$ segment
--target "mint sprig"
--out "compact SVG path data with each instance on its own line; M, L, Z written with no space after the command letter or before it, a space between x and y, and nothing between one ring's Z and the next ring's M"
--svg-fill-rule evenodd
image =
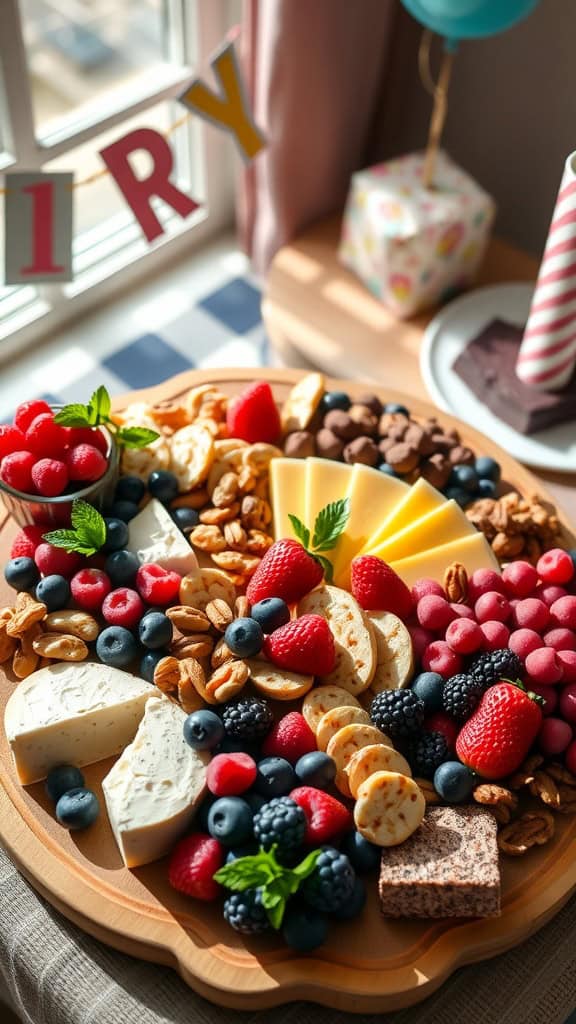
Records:
M73 500L71 516L72 529L61 529L49 532L43 535L43 540L66 551L88 556L95 554L104 545L106 538L106 524L98 510L88 503L80 499Z
M296 516L290 513L288 516L296 537L304 547L322 566L327 582L331 584L333 577L333 565L322 553L333 549L345 528L350 517L350 498L343 498L330 503L320 510L313 525L312 540L310 544L310 529Z
M298 865L290 869L279 864L275 855L276 846L269 851L261 849L258 854L237 859L219 869L214 875L214 879L225 887L234 891L244 891L248 889L260 889L261 899L271 925L277 931L281 926L288 899L297 892L302 883L314 870L321 850L317 849L308 854Z
M136 449L146 447L159 438L160 434L149 428L133 426L129 427L118 427L111 417L111 400L106 388L102 385L97 388L86 405L79 403L73 403L65 406L54 417L56 423L69 427L95 427L101 425L106 425L107 429L114 435L116 443L121 447Z

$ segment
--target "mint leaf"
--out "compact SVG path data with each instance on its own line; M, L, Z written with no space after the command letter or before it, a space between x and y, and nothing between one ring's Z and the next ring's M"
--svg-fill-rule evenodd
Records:
M74 499L71 516L72 525L81 541L98 550L103 546L106 540L106 525L104 519L96 508L90 504L80 499Z
M143 427L119 427L115 433L115 437L117 444L123 447L135 449L144 448L151 444L160 437L159 433L151 429Z
M54 417L55 422L61 425L71 427L81 427L90 426L90 421L87 407L79 403L73 403L63 407Z
M88 556L94 554L96 550L91 544L87 544L74 530L60 529L48 533L43 535L43 540L51 544L56 547L62 548L69 552L74 552Z
M308 547L310 536L310 531L298 517L292 514L287 514L296 537L306 549Z
M213 877L217 882L234 891L243 891L249 888L257 888L265 885L273 879L279 870L283 870L276 862L272 853L261 850L258 854L239 858L230 863L225 865L216 872Z
M350 498L344 498L328 504L318 513L314 526L312 545L314 552L331 550L346 527L350 514Z
M90 425L94 426L106 422L109 416L111 407L111 402L110 397L105 387L101 384L92 395L87 405L87 409Z
M324 571L324 575L327 583L331 584L333 580L333 566L331 562L325 557L314 552L313 556L321 565Z
M308 854L297 866L292 869L292 874L300 881L301 881L308 877L315 869L317 861L322 851L319 849L315 849Z
M244 891L248 889L257 888L261 890L261 899L271 925L276 929L280 929L289 897L297 892L303 880L313 872L321 850L317 849L308 854L293 870L278 864L275 855L275 846L269 851L260 850L258 854L237 859L219 869L212 878L234 891Z
M268 919L272 927L277 931L281 927L286 907L286 900L279 895L270 893L265 889L261 893L262 904L266 910Z

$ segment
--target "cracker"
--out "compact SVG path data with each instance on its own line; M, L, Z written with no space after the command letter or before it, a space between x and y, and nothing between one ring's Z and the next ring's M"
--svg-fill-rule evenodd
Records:
M310 691L304 699L302 706L302 714L312 731L316 733L319 721L326 712L335 707L345 706L349 705L359 707L359 702L352 694L340 687L331 684L318 686Z
M356 752L363 747L379 743L385 745L392 745L390 740L379 729L372 725L350 724L342 728L331 737L326 750L327 754L334 759L337 769L335 780L336 786L344 796L351 797L351 792L348 776L345 769Z
M398 845L407 839L419 826L424 816L426 804L421 790L412 778L395 772L385 771L377 771L359 786L354 809L354 819L357 830L369 841L379 846L386 847Z
M371 744L357 751L350 760L346 768L351 794L355 798L361 785L373 774L378 771L390 771L411 777L412 773L410 766L404 757L397 750L382 744Z
M350 705L333 708L326 712L319 721L316 733L317 746L321 751L325 751L332 736L346 725L355 724L371 724L369 715L363 708Z
M180 586L180 604L189 606L204 611L209 603L217 599L223 599L233 610L236 597L236 588L225 573L220 569L199 569L197 573L187 575L182 578Z
M207 478L214 459L214 440L212 435L206 427L198 424L191 424L177 431L171 438L171 469L177 478L181 492L186 492L191 490Z
M250 671L250 679L255 689L264 696L279 701L289 701L302 698L311 690L314 680L314 676L307 676L277 668L264 660L250 659L248 663Z
M392 613L383 611L370 611L366 613L374 629L377 657L376 669L371 684L371 690L376 694L386 690L402 688L408 685L413 675L414 665L412 641L408 629L400 619Z

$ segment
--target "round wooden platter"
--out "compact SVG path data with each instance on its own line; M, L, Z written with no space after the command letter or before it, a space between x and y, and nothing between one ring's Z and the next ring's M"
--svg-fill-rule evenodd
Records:
M379 913L375 878L371 879L368 904L361 918L352 923L331 925L328 943L309 957L292 954L276 937L245 940L226 925L217 906L195 902L175 893L167 884L165 860L130 872L123 867L105 812L87 832L69 833L58 825L41 783L23 789L17 781L4 731L0 729L0 839L24 875L51 904L92 936L132 956L172 966L192 988L218 1004L240 1009L261 1009L301 998L352 1012L384 1012L412 1005L433 992L459 966L496 955L526 939L558 911L576 886L576 818L557 816L555 841L519 859L502 858L503 912L497 919L428 922L384 920ZM213 381L232 394L255 376L251 369L184 374L152 390L130 395L130 399L163 400L181 395L192 386ZM440 420L459 429L464 439L477 451L493 455L501 462L506 480L526 493L543 492L538 480L485 437L443 413ZM266 375L280 401L301 374L296 371L269 370ZM102 798L100 782L112 763L103 762L85 769L87 782ZM382 393L384 400L408 402L415 415L435 415L433 407L395 393ZM16 526L0 514L0 547L5 561ZM16 682L0 673L0 715ZM0 605L9 603L14 593L1 582ZM329 382L359 395L363 387L345 382ZM118 409L129 399L118 400Z

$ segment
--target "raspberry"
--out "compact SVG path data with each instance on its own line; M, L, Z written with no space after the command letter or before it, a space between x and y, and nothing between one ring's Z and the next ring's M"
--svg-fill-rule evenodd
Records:
M285 758L292 764L296 763L300 757L317 749L316 739L314 734L304 718L299 712L294 711L285 715L275 724L263 743L262 752L264 756L277 756Z
M415 582L411 589L411 593L414 605L417 605L421 598L428 596L434 596L445 597L445 593L442 587L437 581L430 578L423 577Z
M510 632L507 626L503 623L493 620L489 620L479 625L483 638L481 645L481 649L485 651L490 651L502 648L507 646L509 640Z
M392 612L404 621L410 614L413 608L412 596L406 585L388 564L376 556L365 555L352 559L351 568L351 590L353 595L363 609L387 611Z
M80 444L68 451L66 458L70 479L76 481L92 482L101 478L106 471L107 461L102 452L92 445Z
M148 563L139 567L136 576L136 587L143 600L150 604L162 606L166 606L174 602L178 595L181 581L181 576L174 571L168 570L154 563Z
M18 533L14 539L11 547L10 554L10 558L23 557L27 557L34 558L35 553L37 548L42 541L42 534L47 531L49 527L31 526L24 526Z
M109 577L103 571L93 568L84 568L74 575L70 583L72 597L81 609L88 611L97 611L101 609L104 600L111 591L112 587Z
M48 497L54 497L60 495L66 488L68 481L68 473L66 465L60 460L49 458L39 459L32 468L32 480L35 487L39 494Z
M506 593L513 597L524 598L529 596L538 584L539 580L538 574L535 568L528 562L519 560L512 562L505 567L502 574L502 579L504 583Z
M537 596L541 600L549 607L562 597L568 596L568 591L563 587L553 584L545 584L538 589Z
M37 455L49 458L57 458L63 454L67 443L67 437L65 429L54 421L54 417L51 412L41 414L33 419L26 432L26 447Z
M106 622L111 625L120 626L130 630L138 623L144 612L144 606L140 596L137 592L129 588L118 588L109 593L105 598L102 605L102 614Z
M538 737L538 744L543 754L548 757L556 756L562 753L568 748L574 737L573 730L570 724L557 717L551 716L545 718L542 723Z
M206 781L209 791L217 797L239 795L251 787L256 777L257 769L255 761L246 753L239 752L237 753L221 753L213 757L206 770Z
M484 594L491 591L505 592L505 586L502 577L495 570L486 568L474 571L468 583L468 599L472 605Z
M561 627L576 630L576 596L568 596L559 599L553 603L550 609L552 625L556 627Z
M446 631L446 641L452 650L459 654L465 655L470 654L479 649L483 641L483 635L480 627L477 623L465 618L461 618L455 620L450 623Z
M81 427L79 428L69 428L68 439L68 443L69 447L73 448L79 445L89 445L98 449L102 454L106 455L108 451L108 442L105 436L99 428Z
M306 817L306 830L304 838L305 843L311 846L318 846L329 841L333 841L353 827L352 817L348 809L338 800L327 793L310 786L300 786L289 793L290 798L302 808Z
M548 647L542 647L537 650L532 652L526 657L525 666L527 672L530 680L540 685L552 685L560 681L563 676L563 668L556 651L552 648Z
M0 425L0 460L5 456L16 451L24 450L26 446L24 434L17 428L11 425Z
M78 554L74 552L68 552L61 548L56 547L47 542L42 542L37 548L34 557L37 567L44 576L51 575L59 575L69 578L79 569L82 564L82 557Z
M53 412L45 400L35 399L20 404L16 410L14 418L14 426L18 428L24 434L32 422L39 415Z
M563 682L570 684L576 683L576 652L570 650L558 652L558 657L563 669Z
M419 624L425 628L434 631L444 630L455 617L454 613L446 599L436 595L429 595L420 599L417 606L416 611Z
M566 628L558 627L548 631L543 635L543 639L545 646L554 648L557 651L576 651L576 633L572 630Z
M568 552L559 548L555 548L546 552L539 558L536 568L539 576L544 583L563 584L570 582L574 576L574 564Z
M452 651L448 644L444 641L438 640L432 642L427 648L422 658L422 667L427 671L437 672L446 678L460 672L462 667L462 660L461 656Z
M478 624L489 620L506 622L510 616L511 608L509 601L499 591L488 591L481 595L475 603L474 610Z
M281 434L281 426L279 412L274 400L270 386L267 382L259 381L249 385L235 398L228 405L226 421L229 437L239 438L250 443L265 442L274 444L279 438Z
M221 886L213 880L213 875L224 865L225 851L219 841L203 833L194 833L178 841L171 855L168 868L168 877L170 885L176 890L194 898L209 901L214 900L220 895Z
M529 654L541 648L542 646L542 639L538 633L531 629L524 628L516 630L510 634L508 641L508 647L524 662Z
M34 494L34 485L32 479L32 469L36 460L35 456L31 453L27 451L17 451L5 456L0 463L0 477L4 483L16 490L26 494Z
M449 750L452 751L455 749L456 739L459 731L459 727L453 718L445 712L439 711L427 717L424 723L424 729L431 732L440 733L444 736Z
M550 618L550 611L545 603L535 598L526 598L518 602L513 611L513 618L519 628L528 628L540 633L547 628Z
M426 650L435 639L435 634L431 631L427 630L420 626L409 624L408 629L411 637L415 660L420 663Z

